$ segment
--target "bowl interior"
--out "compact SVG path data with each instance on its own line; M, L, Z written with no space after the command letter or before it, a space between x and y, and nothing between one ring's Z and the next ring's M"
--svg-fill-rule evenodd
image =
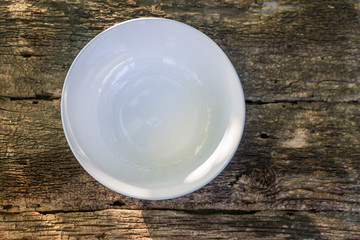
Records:
M62 101L62 116L65 133L70 146L75 155L84 168L96 179L113 190L129 196L148 199L163 199L179 196L195 190L213 179L226 165L236 150L243 131L245 108L243 93L237 74L227 57L215 43L199 31L187 25L172 20L153 18L147 18L124 22L105 31L93 39L81 52L77 57L69 71L64 85Z

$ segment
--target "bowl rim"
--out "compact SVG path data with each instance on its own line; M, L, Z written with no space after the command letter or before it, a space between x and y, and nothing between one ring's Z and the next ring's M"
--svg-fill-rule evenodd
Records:
M235 68L230 60L223 50L208 36L196 28L182 22L167 18L157 17L138 17L140 18L129 19L113 25L99 33L88 42L80 51L76 56L67 72L63 85L61 97L61 118L64 134L71 151L84 170L99 183L117 193L133 198L145 200L165 200L177 198L196 191L203 187L215 179L226 167L233 158L238 148L244 133L246 118L246 105L244 91L239 77ZM242 124L239 130L238 141L233 145L237 146L232 150L232 152L227 159L223 161L222 166L210 179L205 181L203 184L193 187L189 190L180 192L176 194L159 196L145 197L134 194L124 191L120 191L111 186L94 172L85 166L81 157L76 152L71 142L70 130L67 130L67 126L65 122L65 92L71 71L76 65L81 55L85 53L88 48L99 38L106 33L123 25L138 21L169 21L189 28L202 34L208 41L212 42L215 47L219 48L233 71L234 72L240 88L241 100L238 104L241 108L239 111L241 111L242 119L240 119Z

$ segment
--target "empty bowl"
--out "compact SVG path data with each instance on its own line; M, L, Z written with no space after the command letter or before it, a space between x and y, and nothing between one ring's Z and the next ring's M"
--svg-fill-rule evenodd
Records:
M245 116L245 105L243 91L237 74L233 66L222 50L208 37L194 28L173 20L158 18L140 18L118 24L102 32L87 44L78 55L69 69L63 88L61 103L62 122L66 138L72 151L79 162L89 174L102 184L119 193L140 199L167 199L181 196L196 190L208 183L220 173L231 159L237 149L243 132Z

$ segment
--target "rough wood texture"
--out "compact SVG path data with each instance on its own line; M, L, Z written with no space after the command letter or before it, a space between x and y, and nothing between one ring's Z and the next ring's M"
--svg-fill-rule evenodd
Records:
M0 215L0 237L12 239L104 239L265 239L360 239L360 216L352 213L325 212L319 213L286 211L282 212L267 211L247 213L237 212L202 214L179 211L139 210L104 210L104 211L43 214L36 212L29 212L11 215ZM347 222L342 221L346 218Z
M247 98L253 101L278 101L292 99L339 101L359 101L359 58L360 52L358 39L360 28L358 2L353 0L340 1L334 0L311 1L287 0L267 2L263 8L255 8L245 12L243 8L253 1L154 1L148 0L119 2L115 1L45 1L35 2L8 0L0 3L0 48L1 52L0 65L0 95L16 98L23 97L47 96L59 97L64 78L73 59L85 44L105 28L127 19L144 16L157 16L166 17L185 22L201 30L217 42L229 56L236 68L241 78Z
M0 133L1 153L2 157L0 179L1 184L0 203L4 211L16 212L32 210L43 211L54 211L95 210L115 207L132 208L202 209L259 210L263 209L320 210L336 210L360 212L360 143L359 139L360 119L359 103L287 103L247 104L247 123L243 139L235 156L227 168L211 183L195 193L176 199L164 201L141 201L114 193L93 180L79 165L67 146L60 120L60 100L34 102L33 100L17 101L4 100L1 105L0 115L3 128Z
M137 0L120 2L114 1L23 1L8 0L0 2L0 239L30 238L86 239L141 238L213 238L292 239L296 238L319 239L359 239L360 189L360 79L359 2L354 0L325 0L317 1L289 0L269 1L260 6L263 1L237 0L207 1L167 1ZM65 75L73 59L85 44L105 28L124 20L142 16L160 16L182 21L201 30L217 42L232 60L240 76L247 99L247 120L243 139L235 156L227 168L211 183L194 193L169 201L142 201L126 197L108 190L93 179L81 168L68 147L62 129L60 117L60 94Z

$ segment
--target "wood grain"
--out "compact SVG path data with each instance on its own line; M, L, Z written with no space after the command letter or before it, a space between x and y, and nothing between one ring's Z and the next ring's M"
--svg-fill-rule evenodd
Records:
M337 213L331 212L317 213L285 211L281 212L267 211L247 213L219 213L207 214L189 213L181 211L137 210L104 210L104 211L43 214L35 212L7 215L0 215L0 237L6 239L126 239L246 239L360 239L360 215L352 213ZM343 219L349 220L344 223Z
M285 103L247 104L247 121L244 136L236 155L226 169L210 184L196 192L180 198L166 201L142 201L116 194L99 184L84 171L73 156L67 145L63 132L60 119L60 104L59 100L37 102L33 100L15 101L4 99L1 103L0 115L3 128L0 131L1 156L0 169L0 205L3 212L14 212L34 210L41 211L57 211L96 210L117 207L136 209L140 208L195 209L264 210L270 209L287 210L335 210L360 212L360 142L358 136L360 128L360 109L358 103Z
M0 2L0 239L117 239L121 238L182 239L186 238L205 239L360 239L360 187L360 47L360 6L358 0L321 0L317 1L291 0L264 1L258 0L176 1L134 0L121 1L79 0L51 1L5 0ZM86 43L106 28L124 20L144 16L166 17L184 22L204 32L219 44L232 61L241 79L247 102L247 115L245 132L238 150L227 168L213 181L202 189L183 197L166 201L142 201L117 194L101 185L83 170L67 146L60 121L60 102L61 90L67 71L75 57Z
M236 1L155 1L148 0L118 2L114 1L42 1L35 2L11 0L0 3L0 53L0 95L14 98L39 97L59 97L66 73L72 61L84 45L104 29L124 20L145 16L167 17L187 23L207 34L222 47L232 61L240 76L248 100L255 101L311 100L332 101L360 101L359 88L359 32L360 26L358 4L356 0L336 1L332 0L312 1L283 1L266 2L263 7L254 7L248 11L243 10L255 1L240 0Z

